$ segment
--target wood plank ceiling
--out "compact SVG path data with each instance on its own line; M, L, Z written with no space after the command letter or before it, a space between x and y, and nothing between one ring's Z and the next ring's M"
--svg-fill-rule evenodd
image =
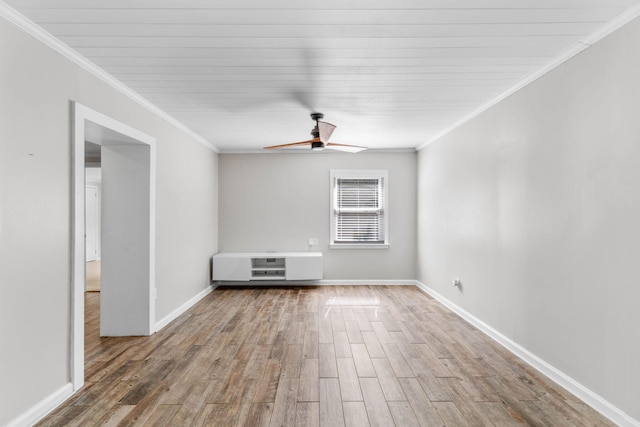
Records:
M316 3L288 0L4 0L8 4L223 151L246 150L308 139L312 124L308 114L312 109L325 113L325 120L337 125L333 141L389 149L418 147L553 59L638 2L634 0L323 0Z

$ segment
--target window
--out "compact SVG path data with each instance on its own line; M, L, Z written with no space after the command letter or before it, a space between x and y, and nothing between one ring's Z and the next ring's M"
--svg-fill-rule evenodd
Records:
M332 200L331 223L331 248L337 248L341 247L350 248L356 247L379 248L388 248L387 217L387 199L388 175L386 170L373 171L351 170L331 170L331 190Z

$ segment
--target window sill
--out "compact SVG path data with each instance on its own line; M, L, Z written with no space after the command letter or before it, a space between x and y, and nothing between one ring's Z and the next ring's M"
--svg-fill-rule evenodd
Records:
M334 243L329 245L330 250L331 249L384 249L388 249L390 245L388 243L382 244L349 244L351 243L337 244Z

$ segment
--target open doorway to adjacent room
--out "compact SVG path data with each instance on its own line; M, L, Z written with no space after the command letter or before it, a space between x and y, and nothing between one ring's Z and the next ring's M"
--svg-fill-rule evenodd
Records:
M72 301L73 309L71 354L72 382L77 391L84 383L85 339L85 297L93 293L92 301L99 304L99 318L86 320L97 322L95 330L101 336L136 336L153 334L155 328L155 139L122 123L77 103L73 103L73 146L72 154L73 172ZM98 278L100 292L87 292L90 280ZM99 181L95 178L99 164Z
M101 172L101 146L85 140L85 229L86 283L85 292L100 292L101 265L100 237L101 233L101 189L102 185Z

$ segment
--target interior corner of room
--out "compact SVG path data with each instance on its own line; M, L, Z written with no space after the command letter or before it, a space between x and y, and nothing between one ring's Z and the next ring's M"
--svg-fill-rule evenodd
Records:
M267 417L275 424L311 414L329 426L326 402L339 402L341 420L369 419L376 414L391 425L424 418L446 425L521 421L640 425L639 300L635 266L640 247L640 120L640 19L639 1L496 2L463 0L452 6L437 1L388 3L332 2L325 11L284 1L276 11L250 0L245 9L169 1L140 14L102 2L77 9L77 2L5 0L0 2L0 324L3 340L0 362L0 426L33 426L49 415L53 426L67 415L88 423L130 421L140 414L149 424L160 418L196 422L168 403L141 405L134 394L101 415L78 415L87 402L56 412L102 378L93 364L87 379L84 361L104 343L131 343L129 353L159 339L169 343L153 360L197 353L215 337L217 363L243 368L211 385L207 376L196 387L203 400L201 417ZM241 315L250 306L269 327L260 336ZM180 336L207 319L221 322L200 335ZM275 389L289 391L299 414L277 400ZM221 389L241 377L249 385L243 390ZM502 383L492 375L498 365L508 373ZM272 391L261 382L263 371L275 381ZM269 358L299 364L284 370ZM310 394L305 375L317 377ZM250 337L260 344L227 342Z

